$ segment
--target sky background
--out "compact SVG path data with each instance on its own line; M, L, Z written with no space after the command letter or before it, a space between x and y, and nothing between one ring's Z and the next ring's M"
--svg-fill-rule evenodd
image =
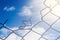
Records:
M28 2L28 0L13 0L15 1L9 0L0 0L0 7L1 5L0 10L0 23L4 23L4 21L8 19L8 22L5 24L11 27L15 26L19 26L23 24L20 22L24 19L28 18L27 17L18 15L18 14L22 9L22 7L26 5ZM13 25L12 26L12 24L13 24Z
M50 27L50 25L57 20L59 17L57 17L57 16L60 16L60 13L59 13L60 11L56 11L59 10L60 7L60 5L57 4L57 2L55 0L52 1L52 0L47 0L45 2L46 5L43 4L44 3L44 0L14 0L12 1L12 0L0 0L0 23L2 23L3 24L8 19L8 21L5 24L6 27L11 28L16 30L17 29L17 27L24 26L23 20L25 22L27 28L30 28L34 26L34 28L32 28L33 31L32 31L26 35L24 38L25 40L38 40L38 38L40 38L42 34ZM60 35L60 33L54 30L50 29L42 36L50 40L55 40L55 38L57 38ZM20 40L21 38L16 35L17 33L18 35L22 35L23 36L25 33L29 32L30 30L25 31L25 30L18 30L18 31L15 31L16 34L12 33L6 40L11 40L12 39L12 40ZM9 29L3 28L0 30L0 36L1 38L4 38L9 35L10 32L11 33L11 30L8 30ZM60 26L60 21L58 21L52 27L57 30L60 31L60 27L59 26ZM56 3L58 6L55 6L55 8L54 9L52 9L52 11L55 15L51 14L49 11L50 11L50 8L52 8ZM32 23L32 25L31 26L27 26L28 25ZM43 21L41 19L42 16L44 16L43 18ZM46 7L46 5L49 6L50 8ZM45 40L43 37L41 40ZM38 35L37 33L41 34L41 35ZM44 14L48 13L47 15ZM43 14L41 15L41 13ZM42 21L41 23L40 21ZM0 27L2 26L0 25ZM35 31L34 33L33 31ZM35 32L37 32L36 34ZM58 8L56 9L56 8ZM58 14L57 13L58 12ZM58 15L56 16L56 15ZM53 20L53 19L55 19ZM46 21L44 22L44 21ZM47 23L49 23L47 24ZM50 24L48 25L48 24ZM4 30L6 30L4 31ZM53 4L52 3L53 3ZM59 7L59 8L58 7ZM44 10L43 9L44 9ZM48 12L49 12L49 13ZM44 15L45 15L45 16ZM31 20L30 19L31 19ZM25 21L24 20L25 20ZM39 22L39 23L38 22ZM38 23L38 24L37 24ZM35 25L36 24L36 25ZM35 26L34 25L35 25Z
M6 19L7 20L8 19L7 23L5 25L9 27L17 27L17 26L22 26L23 25L23 22L22 22L23 20L28 20L29 21L30 17L32 19L32 23L35 23L41 20L39 18L42 18L40 17L41 15L40 15L40 7L41 5L40 5L41 3L39 3L39 1L36 2L36 0L35 1L34 0L14 0L13 2L12 0L2 0L0 2L1 7L0 7L1 9L0 9L1 12L0 12L0 23L4 23ZM37 4L39 4L37 5ZM35 3L36 2L36 3ZM12 25L13 24L13 25Z
M39 5L41 4L39 3L40 1L38 0L38 1L35 0L14 0L13 2L12 0L0 0L0 5L1 7L0 7L0 23L2 23L3 24L8 19L8 21L5 24L6 27L8 27L8 28L14 28L14 29L17 29L17 27L19 27L19 26L23 26L24 24L23 24L23 20L27 20L28 22L27 24L30 24L30 19L31 17L33 18L31 19L32 21L31 21L34 24L37 23L38 21L40 21L40 11L39 10L40 10L40 6ZM5 28L3 28L0 30L0 37L3 38L7 37L12 32L9 30ZM13 37L14 36L13 40L17 40L15 38L19 36L16 36L13 34L5 40L9 40L10 37L10 40L11 40L11 37ZM23 36L24 33L23 32L25 32L25 31L18 31L19 33L18 33L20 36L21 34L19 34L21 32ZM35 2L37 2L35 3ZM4 31L4 30L6 30ZM35 5L36 4L36 5ZM38 5L37 5L38 4ZM35 9L36 8L36 9ZM0 25L1 26L1 25ZM44 30L44 29L43 29ZM17 33L17 32L16 32ZM20 39L19 39L20 40Z

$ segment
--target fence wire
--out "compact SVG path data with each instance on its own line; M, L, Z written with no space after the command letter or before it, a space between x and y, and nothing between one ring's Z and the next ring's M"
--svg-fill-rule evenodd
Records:
M52 26L56 25L56 22L58 22L60 20L60 16L56 15L52 11L56 6L59 5L58 2L55 5L51 7L51 6L49 6L46 4L46 1L48 1L48 0L44 0L44 2L43 3L46 7L40 11L40 15L41 15L41 21L39 21L36 24L32 25L31 18L30 18L30 24L28 25L25 22L28 22L26 20L23 20L23 23L25 26L20 26L20 27L18 27L18 29L15 30L10 29L10 28L6 27L6 25L5 25L9 19L8 19L4 23L0 23L1 26L0 26L0 30L5 29L5 30L9 31L8 34L2 36L2 35L0 35L0 40L7 40L8 37L9 37L11 34L14 34L17 35L19 37L19 40L60 40L60 30L56 29L55 27ZM42 33L39 33L39 31L41 32L41 31L43 31L43 29L41 30L39 29L39 31L37 31L37 29L34 29L36 27L36 25L38 25L39 24L40 25L40 24L44 26L47 29L43 32ZM47 10L48 12L44 12L45 14L43 15L43 11L46 11L45 9L47 9L48 7L49 11ZM50 20L51 23L50 24L48 20ZM50 19L50 18L53 18L53 19ZM43 24L41 24L42 22ZM45 25L47 25L46 27ZM16 40L18 40L17 38ZM13 40L13 39L10 39ZM56 17L54 18L54 17ZM55 18L57 18L55 19ZM48 26L50 26L48 27ZM38 28L40 28L38 27ZM18 32L20 32L18 33ZM27 35L29 35L27 36ZM14 38L12 37L12 38ZM34 38L34 37L36 37ZM53 0L52 0L53 1ZM56 0L55 0L56 1ZM49 15L50 15L50 16ZM49 16L49 17L48 17ZM59 24L60 24L60 23ZM45 24L45 25L44 25ZM58 26L59 26L59 25ZM56 35L55 35L56 34Z

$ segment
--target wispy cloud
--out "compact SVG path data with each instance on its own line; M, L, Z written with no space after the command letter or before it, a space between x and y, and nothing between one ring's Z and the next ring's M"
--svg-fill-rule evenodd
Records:
M40 0L30 0L32 1L25 6L23 6L22 11L19 13L17 14L21 14L27 16L29 16L35 14L40 14ZM21 16L21 15L20 15L20 16Z
M41 8L40 6L42 5L40 5L41 3L40 4L41 0L30 0L30 2L26 5L22 7L22 12L21 10L18 14L19 16L23 15L21 16L28 16L33 18L31 18L33 23L34 20L35 23L41 20L40 18L41 18L40 12Z
M4 7L4 10L7 11L14 11L15 9L16 8L12 6L10 7L6 7L8 6Z
M22 12L18 13L19 16L31 16L32 15L30 7L25 6L22 8Z

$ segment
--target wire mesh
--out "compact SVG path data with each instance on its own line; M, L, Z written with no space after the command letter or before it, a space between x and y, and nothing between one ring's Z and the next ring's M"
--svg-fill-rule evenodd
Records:
M60 30L57 29L57 27L55 28L54 25L58 25L59 26L58 24L60 24L60 23L56 23L56 22L59 22L60 19L60 16L56 15L52 12L53 10L58 5L60 6L58 3L58 2L51 7L51 5L50 6L46 4L46 1L48 2L48 1L50 1L50 0L44 0L43 4L46 6L45 8L40 11L40 15L41 15L41 21L39 21L36 24L32 25L31 18L29 20L30 21L30 24L28 26L26 22L29 22L25 20L23 20L23 24L24 24L24 26L20 26L20 27L18 27L18 29L15 30L10 29L10 28L6 27L6 25L5 25L9 19L6 20L4 23L0 23L0 30L5 29L6 31L8 31L8 34L0 35L0 38L1 40L6 40L7 38L9 38L10 35L15 35L19 37L19 40L60 40ZM44 27L46 30L45 31L42 29L41 31L39 27L37 28L37 25ZM43 15L43 11L46 11L46 9L48 9L47 12L44 12L45 14ZM54 0L55 2L56 0ZM52 18L51 20L50 18ZM42 32L43 30L44 32ZM12 38L11 40L13 40ZM14 38L14 37L11 37ZM15 39L18 40L18 39ZM51 21L49 22L49 21ZM37 29L39 29L37 30ZM53 1L53 0L52 0ZM13 24L12 24L13 25ZM35 29L36 28L36 29ZM41 32L41 33L40 32ZM28 35L28 36L27 36Z

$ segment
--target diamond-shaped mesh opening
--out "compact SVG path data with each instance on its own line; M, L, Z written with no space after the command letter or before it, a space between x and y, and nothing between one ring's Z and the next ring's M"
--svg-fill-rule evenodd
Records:
M19 5L20 1L20 0L15 1L17 0L12 1L10 0L11 1L6 0L7 4L6 5L9 5L5 7L3 7L1 8L0 6L0 13L1 11L0 16L0 40L60 40L60 0L29 0L31 1L27 3L27 4L26 6L24 3L25 3L26 0L23 0L25 1L20 3L22 3L19 7L17 7ZM12 7L13 4L16 5L17 8L21 11L16 10L16 9L13 5ZM1 6L4 6L6 4L3 5L1 5L2 4L5 2L5 0L3 2L3 3L0 1L0 4ZM23 10L20 10L20 8L21 5L22 7L23 3L25 5L21 8ZM9 7L10 4L11 7ZM4 11L1 10L4 9ZM25 15L22 15L23 14Z

